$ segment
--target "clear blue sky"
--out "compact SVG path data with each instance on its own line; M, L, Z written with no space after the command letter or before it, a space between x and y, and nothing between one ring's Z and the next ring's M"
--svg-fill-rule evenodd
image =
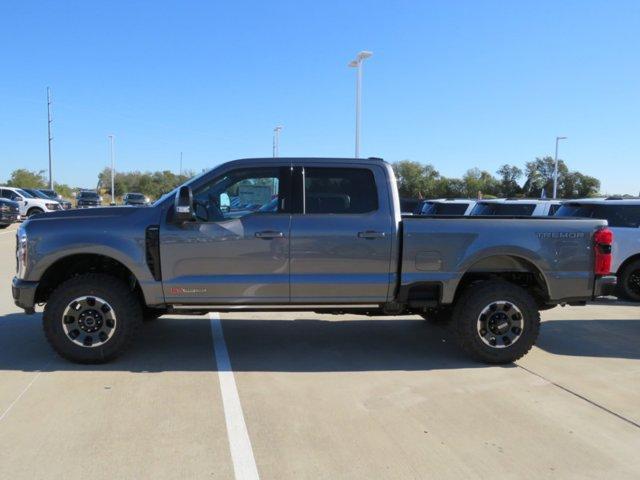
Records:
M54 97L54 178L75 186L95 186L97 174L108 162L107 134L115 134L118 170L179 169L179 152L184 151L184 167L197 171L234 158L271 155L272 127L282 123L281 152L282 156L353 156L355 72L346 65L363 48L375 53L364 65L362 156L380 156L390 161L409 159L431 163L443 174L456 177L475 165L493 172L503 163L521 165L537 156L552 155L555 135L567 135L560 152L570 167L601 178L604 192L636 193L640 192L640 1L477 1L367 2L321 1L264 2L160 1L43 1L1 2L0 21L0 181L5 181L14 167L47 168L45 87L51 86Z

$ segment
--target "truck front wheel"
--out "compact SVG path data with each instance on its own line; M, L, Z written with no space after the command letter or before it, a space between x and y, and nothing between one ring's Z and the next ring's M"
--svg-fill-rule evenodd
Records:
M453 317L457 340L462 349L475 359L483 362L497 364L510 363L524 356L533 346L538 336L540 325L540 316L535 299L524 289L510 283L498 280L491 280L469 286L461 295L454 306Z
M79 363L104 363L120 355L131 343L142 320L142 310L136 294L129 289L126 283L110 275L90 273L74 277L62 283L50 295L43 314L43 327L47 340L58 354L71 361Z

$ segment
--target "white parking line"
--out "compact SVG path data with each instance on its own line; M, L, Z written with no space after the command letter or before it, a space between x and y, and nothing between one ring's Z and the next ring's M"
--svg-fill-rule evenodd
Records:
M25 387L21 392L5 410L0 416L0 421L2 421L8 414L11 410L28 390L42 373L42 371L38 371L38 372Z
M209 316L215 357L218 373L229 444L236 480L257 480L259 477L250 440L246 426L235 380L231 365L219 315L211 312Z

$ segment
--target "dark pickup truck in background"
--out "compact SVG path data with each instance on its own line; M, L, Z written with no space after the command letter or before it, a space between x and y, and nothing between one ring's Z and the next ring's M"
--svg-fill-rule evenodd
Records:
M616 281L610 274L612 236L605 221L592 219L402 216L395 178L390 165L379 159L241 159L220 166L193 179L147 208L124 207L63 211L39 215L24 223L17 232L17 273L12 283L15 303L31 313L37 304L45 304L43 319L45 335L58 354L77 362L104 362L116 357L133 341L141 319L176 311L195 314L233 310L307 310L316 312L385 315L413 314L451 320L460 346L474 358L491 363L511 362L528 352L537 338L540 322L539 310L562 304L582 304L596 296L611 293Z

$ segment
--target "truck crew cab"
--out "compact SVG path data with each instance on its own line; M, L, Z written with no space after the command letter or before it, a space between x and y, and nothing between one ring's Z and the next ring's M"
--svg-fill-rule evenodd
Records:
M31 314L37 304L44 304L43 325L47 340L60 355L75 362L96 363L116 358L134 339L141 320L168 312L200 313L234 310L297 310L374 315L418 314L428 318L451 318L459 345L475 359L491 363L512 362L527 353L537 338L540 323L539 310L563 303L578 304L612 290L616 279L610 273L612 236L605 221L590 219L402 216L392 167L380 159L272 158L231 161L199 176L145 208L120 207L56 212L29 220L17 232L17 273L12 283L15 303Z

